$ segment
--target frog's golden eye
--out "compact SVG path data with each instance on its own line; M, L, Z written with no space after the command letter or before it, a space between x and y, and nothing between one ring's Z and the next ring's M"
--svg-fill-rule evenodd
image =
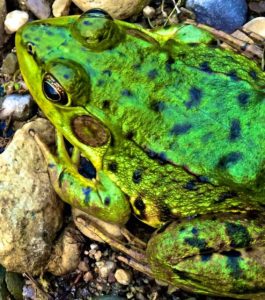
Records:
M65 105L68 102L67 95L60 83L50 74L46 74L44 77L42 84L43 93L50 101Z
M32 44L34 43L28 42L26 46L27 51L30 55L34 55L35 53L35 47L34 46L36 45Z
M97 8L98 9L93 9L86 11L83 15L84 17L84 15L89 18L103 18L112 20L112 17L104 10Z

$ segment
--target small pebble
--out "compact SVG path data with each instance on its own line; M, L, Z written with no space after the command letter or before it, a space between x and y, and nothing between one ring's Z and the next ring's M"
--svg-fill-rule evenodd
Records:
M96 253L94 255L95 260L98 261L100 260L102 256L102 252L100 251L96 251Z
M15 10L7 14L4 23L6 32L9 34L11 34L15 32L28 21L29 17L28 13L23 11Z
M86 283L92 280L93 278L93 276L91 272L90 271L86 272L83 276L83 279Z
M11 116L15 120L27 120L30 116L32 114L33 102L31 95L29 94L22 95L18 94L12 94L7 96L6 96L2 103L2 105L0 111L0 119L5 119Z
M97 250L99 248L98 245L99 244L93 243L91 244L90 245L90 249L93 250Z
M69 10L71 2L71 0L55 0L52 6L52 12L55 17L57 17L64 16L69 14Z
M110 272L111 272L115 269L116 265L113 261L98 261L100 262L96 262L96 266L98 267L98 271L100 275L102 278L106 278L108 277Z
M257 13L264 13L265 11L265 1L253 2L255 1L249 3L249 5L250 10L251 10Z
M80 261L79 266L78 264L78 269L83 272L88 272L89 271L89 267L87 263L84 261Z
M17 57L14 53L10 52L10 54L9 52L5 58L4 58L1 70L2 72L3 73L9 75L13 75L16 71L18 68L18 62Z
M156 12L154 8L150 6L146 6L143 10L143 13L145 17L151 19L155 17L156 16Z
M129 285L131 283L132 279L132 275L130 271L122 269L117 269L115 273L115 277L118 283L119 283L123 285Z
M241 26L246 22L248 6L245 0L191 0L187 0L186 4L186 8L191 10L195 13L197 22L206 24L229 33L231 33L237 29Z

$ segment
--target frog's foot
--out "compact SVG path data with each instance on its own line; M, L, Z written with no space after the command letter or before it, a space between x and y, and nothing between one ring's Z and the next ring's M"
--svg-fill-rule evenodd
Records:
M119 224L123 224L128 220L130 213L130 206L123 192L111 180L102 170L98 170L95 178L90 179L82 176L78 171L78 158L76 154L73 162L69 156L65 148L63 136L59 133L57 133L57 148L58 156L53 155L45 144L40 139L38 135L31 132L31 133L41 150L47 162L51 182L58 195L66 202L75 207L107 222ZM78 151L74 151L75 155Z
M215 219L196 219L180 224L172 223L166 228L161 228L155 236L150 239L147 249L147 255L151 269L155 277L166 281L181 288L187 289L188 288L195 292L220 296L231 297L239 299L258 299L258 297L265 297L265 239L264 216L262 216L258 219L252 220L246 216L242 216L232 214Z

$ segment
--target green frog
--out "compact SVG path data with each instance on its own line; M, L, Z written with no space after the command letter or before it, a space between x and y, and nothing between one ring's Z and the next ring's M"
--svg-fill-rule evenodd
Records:
M213 35L193 25L177 25L151 31L136 25L113 19L104 11L98 9L89 11L79 16L70 16L32 22L22 27L16 35L16 48L21 71L31 93L44 113L57 129L57 156L53 153L36 137L47 161L50 177L56 191L63 200L95 217L114 224L125 225L132 211L139 219L158 230L148 243L146 254L154 276L171 284L200 293L246 299L257 297L265 294L265 260L264 191L265 109L264 92L265 76L255 62L231 51L221 49L217 46ZM94 174L81 174L79 162L86 158L94 167ZM71 156L66 149L65 139L73 146Z

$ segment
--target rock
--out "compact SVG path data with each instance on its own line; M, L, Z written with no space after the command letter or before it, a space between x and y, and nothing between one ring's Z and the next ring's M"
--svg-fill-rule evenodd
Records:
M96 262L96 266L98 267L98 271L99 275L103 278L107 278L109 276L110 272L114 271L115 267L116 269L116 264L112 261L98 261L100 262Z
M57 17L64 16L69 14L69 11L70 5L72 1L70 0L55 0L52 6L52 12L55 17Z
M71 272L75 270L79 266L82 245L83 244L79 242L82 240L81 233L70 226L65 228L58 241L56 241L52 254L46 269L49 272L56 276L61 276Z
M2 68L1 66L2 73L9 75L12 75L17 71L18 67L18 63L17 56L13 53L11 52L7 54L3 61Z
M257 13L261 13L265 12L265 1L261 1L257 2L250 2L249 5L249 9Z
M148 4L150 0L114 0L116 1L110 0L73 0L73 1L81 10L86 11L90 9L97 8L99 8L104 10L108 12L113 18L118 19L124 19L129 17L138 13Z
M92 280L93 278L93 276L91 272L90 271L86 272L83 276L83 279L86 283Z
M21 95L19 94L12 94L5 97L0 108L0 119L7 119L5 118L11 117L15 120L26 120L31 116L34 104L34 103L30 94Z
M121 269L117 269L114 276L118 283L119 283L123 285L129 285L131 283L132 279L132 273L130 271L123 269L119 268Z
M247 15L247 4L245 0L191 0L187 0L185 7L195 12L197 22L206 24L218 29L225 31L229 33L233 32L245 23Z
M51 13L51 10L49 1L45 0L26 0L25 3L26 6L28 10L32 12L38 19L45 19L49 17Z
M0 49L2 49L4 45L5 39L5 37L4 22L6 15L6 4L5 0L0 0ZM0 58L1 60L2 55L1 53Z
M62 224L63 210L63 206L62 202L58 200L54 191L50 184L46 163L35 141L29 133L29 130L33 128L35 132L39 133L42 140L49 144L54 141L54 129L46 119L38 119L33 122L28 123L21 129L16 132L11 142L0 156L0 171L1 175L0 188L0 263L9 271L21 273L28 272L34 275L40 274L45 267L50 256L55 237Z
M10 34L14 33L15 32L28 21L29 17L28 13L23 11L15 10L7 14L4 23L6 32Z
M243 29L247 29L247 30L255 33L258 34L264 38L265 38L265 17L259 17L255 18L250 21L243 26Z

